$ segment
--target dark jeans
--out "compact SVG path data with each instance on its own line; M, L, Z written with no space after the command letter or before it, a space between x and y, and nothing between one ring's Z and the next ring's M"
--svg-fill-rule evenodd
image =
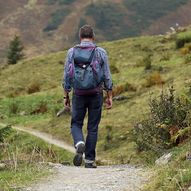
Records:
M83 96L73 95L72 102L72 112L71 129L72 137L73 135L74 145L76 145L79 141L83 141L85 142L85 159L94 161L95 159L96 154L95 152L98 134L98 126L100 122L102 109L103 99L103 95L100 93L95 95L89 96ZM84 119L87 111L88 109L88 115L87 134L86 141L84 141L83 131L82 130Z

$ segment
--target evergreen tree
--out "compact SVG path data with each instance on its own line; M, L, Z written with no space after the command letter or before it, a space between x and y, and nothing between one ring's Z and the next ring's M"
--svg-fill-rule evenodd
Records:
M19 36L15 36L13 40L10 42L8 52L7 54L8 64L15 64L24 57L23 50L24 48Z

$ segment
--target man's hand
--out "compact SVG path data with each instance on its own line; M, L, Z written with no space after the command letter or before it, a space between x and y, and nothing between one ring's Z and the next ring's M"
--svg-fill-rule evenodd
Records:
M65 97L67 98L64 98L64 105L66 108L70 108L71 107L70 102L70 101L69 97Z
M64 104L65 108L71 109L69 108L71 107L70 102L69 93L68 92L64 92Z
M112 107L112 102L113 104L112 97L112 91L108 91L107 93L107 97L105 102L106 106L106 109L111 109Z

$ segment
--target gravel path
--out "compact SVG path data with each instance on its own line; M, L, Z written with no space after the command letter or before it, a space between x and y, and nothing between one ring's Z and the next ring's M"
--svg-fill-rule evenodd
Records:
M10 126L14 129L20 131L25 132L29 134L33 135L41 139L50 144L52 144L64 149L72 153L75 153L75 150L73 146L63 141L55 139L52 135L42 132L40 132L36 130L29 128L18 126ZM6 124L0 123L1 126L6 126Z
M86 169L82 167L73 167L57 165L53 168L56 173L52 176L45 180L43 180L39 183L23 191L140 191L142 186L148 181L148 171L146 172L142 169L126 165L112 166L102 166L95 169Z
M100 166L96 169L87 169L80 167L64 166L60 164L53 164L53 175L45 179L41 180L34 185L29 188L22 190L25 191L140 191L142 186L148 182L150 174L149 170L141 168L137 168L132 166L127 165L109 166ZM12 126L15 130L23 131L38 137L51 144L53 144L65 149L73 153L75 152L73 147L65 142L54 139L51 135L44 133L31 129L22 127ZM6 125L1 123L0 123L0 125Z

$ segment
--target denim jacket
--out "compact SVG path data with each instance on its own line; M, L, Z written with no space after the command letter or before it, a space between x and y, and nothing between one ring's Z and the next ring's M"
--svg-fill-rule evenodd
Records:
M104 87L103 87L106 91L111 90L112 90L112 80L109 66L107 53L106 52L103 48L99 47L96 48L98 54L101 58L103 65L102 67L104 71ZM69 63L71 63L72 62L73 48L70 48L68 51L66 58L64 69L64 74L63 81L62 85L65 91L70 92L72 88L72 84L67 80L68 78L66 77L67 73L66 71L68 71ZM83 47L90 46L95 46L95 44L93 42L89 41L82 41L80 44L80 46L85 46Z

